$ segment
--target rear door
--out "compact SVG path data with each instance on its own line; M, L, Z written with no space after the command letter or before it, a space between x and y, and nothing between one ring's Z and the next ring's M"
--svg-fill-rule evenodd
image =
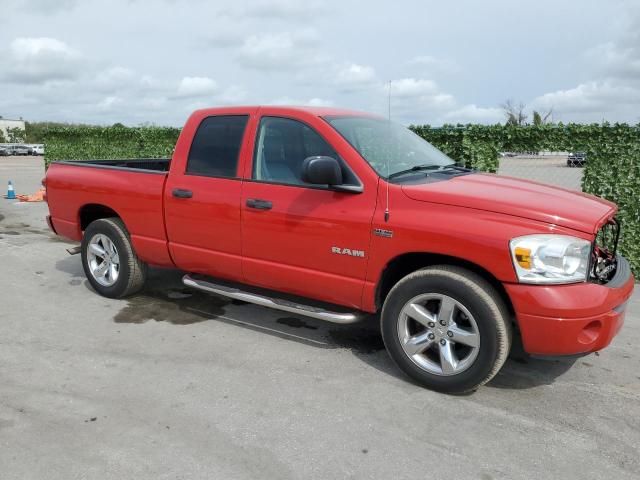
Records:
M238 281L242 280L241 263L241 245L240 206L242 182L239 174L246 149L250 111L233 113L205 116L193 125L194 133L184 131L182 135L194 135L190 148L180 151L176 150L165 190L165 218L170 251L175 264L184 270Z
M376 201L376 184L368 185L345 161L328 139L333 131L325 122L317 117L270 115L268 108L258 120L252 167L246 169L242 200L243 227L242 232L243 254L243 270L246 282L263 287L348 306L359 308L366 272L371 231L371 221ZM332 156L341 162L346 183L363 186L361 194L335 191L326 187L305 183L301 178L303 160L314 155Z

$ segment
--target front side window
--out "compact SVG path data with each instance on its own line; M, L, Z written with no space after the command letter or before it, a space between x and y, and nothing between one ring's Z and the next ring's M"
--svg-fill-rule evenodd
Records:
M230 115L228 116L214 116L205 118L198 127L189 152L186 173L193 175L234 178L237 174L238 159L244 132L248 119L247 115Z
M263 117L261 121L257 139L252 179L297 185L309 185L302 180L302 171L304 160L312 156L328 156L338 159L338 155L319 134L303 123L292 119L273 117ZM347 179L354 175L343 168Z
M454 161L435 147L402 125L383 119L372 117L357 117L329 117L325 118L332 127L338 131L382 177L391 177L401 172L422 168L426 169L443 167L453 165Z

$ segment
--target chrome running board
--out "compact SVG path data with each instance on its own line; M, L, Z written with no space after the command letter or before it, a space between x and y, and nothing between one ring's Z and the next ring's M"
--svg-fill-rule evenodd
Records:
M189 275L185 275L182 280L183 284L188 287L194 288L199 290L262 306L305 316L338 324L349 324L361 321L365 314L357 312L342 313L334 312L321 308L297 303L287 300L244 291L233 287L193 278Z

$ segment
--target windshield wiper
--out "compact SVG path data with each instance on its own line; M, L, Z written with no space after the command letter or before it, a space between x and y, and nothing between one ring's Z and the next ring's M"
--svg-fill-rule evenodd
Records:
M399 171L392 174L387 177L390 179L407 174L418 171L444 170L445 169L457 167L455 163L444 165L445 166L439 165L428 164L418 165L414 166L408 169Z

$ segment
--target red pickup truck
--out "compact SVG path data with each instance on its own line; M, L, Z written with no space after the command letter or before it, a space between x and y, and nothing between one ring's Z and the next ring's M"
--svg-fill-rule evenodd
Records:
M235 107L196 110L181 131L172 159L53 162L44 180L50 212L49 225L59 235L81 242L81 258L88 280L99 294L114 298L133 294L144 286L147 265L176 267L188 273L182 281L189 287L331 322L352 323L369 314L380 314L382 335L390 356L409 377L428 388L448 392L469 392L493 378L509 354L514 331L520 334L525 351L537 355L571 355L591 353L608 345L622 326L626 304L635 283L627 261L615 252L619 233L615 205L599 198L513 178L480 173L456 165L454 161L404 127L370 114L338 109L283 107Z

